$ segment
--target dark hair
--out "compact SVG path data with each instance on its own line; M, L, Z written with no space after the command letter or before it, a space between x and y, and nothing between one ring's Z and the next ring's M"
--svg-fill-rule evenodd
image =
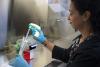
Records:
M81 15L86 11L89 11L91 13L90 20L93 30L94 33L100 34L100 0L71 0L71 1L74 5Z

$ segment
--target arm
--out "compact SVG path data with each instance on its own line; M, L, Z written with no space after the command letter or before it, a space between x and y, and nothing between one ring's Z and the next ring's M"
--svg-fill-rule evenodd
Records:
M41 27L33 23L30 23L29 26L29 28L32 32L33 38L39 42L43 44L51 51L53 50L54 46L54 44L47 40L47 39L44 35L44 34L41 29Z
M51 52L52 50L52 56L53 58L58 59L62 61L67 62L69 58L69 55L70 49L66 49L55 46L54 44L47 40L47 39L44 35L40 27L40 26L35 25L32 23L30 24L29 25L29 29L33 30L32 31L33 38L35 39L46 46ZM36 35L37 33L38 35ZM38 33L39 33L40 34L38 34Z
M54 58L62 61L66 63L68 62L69 58L69 56L70 48L66 49L59 47L50 42L51 41L46 40L43 44L51 51L52 51L52 58Z

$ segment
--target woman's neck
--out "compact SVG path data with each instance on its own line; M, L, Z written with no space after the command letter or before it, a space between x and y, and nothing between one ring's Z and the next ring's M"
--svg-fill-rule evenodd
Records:
M93 34L93 32L92 28L88 26L88 27L83 28L85 29L78 30L81 32L82 36L80 39L82 41L83 41L89 36Z

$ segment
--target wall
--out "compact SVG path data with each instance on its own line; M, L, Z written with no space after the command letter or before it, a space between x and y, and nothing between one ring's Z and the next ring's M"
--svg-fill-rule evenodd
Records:
M21 35L25 33L27 30L27 25L31 22L37 23L38 24L42 26L43 27L45 27L47 22L47 18L48 8L47 4L48 6L48 1L46 0L14 0L13 14L13 18L12 21L13 19L13 24L15 28L16 33L17 35Z

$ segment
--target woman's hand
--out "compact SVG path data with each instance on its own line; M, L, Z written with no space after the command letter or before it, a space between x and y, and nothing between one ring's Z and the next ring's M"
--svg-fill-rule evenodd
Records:
M43 31L42 33L41 27L33 23L30 23L29 26L29 28L32 32L33 38L41 43L44 43L45 39L46 41L46 36L45 38Z

